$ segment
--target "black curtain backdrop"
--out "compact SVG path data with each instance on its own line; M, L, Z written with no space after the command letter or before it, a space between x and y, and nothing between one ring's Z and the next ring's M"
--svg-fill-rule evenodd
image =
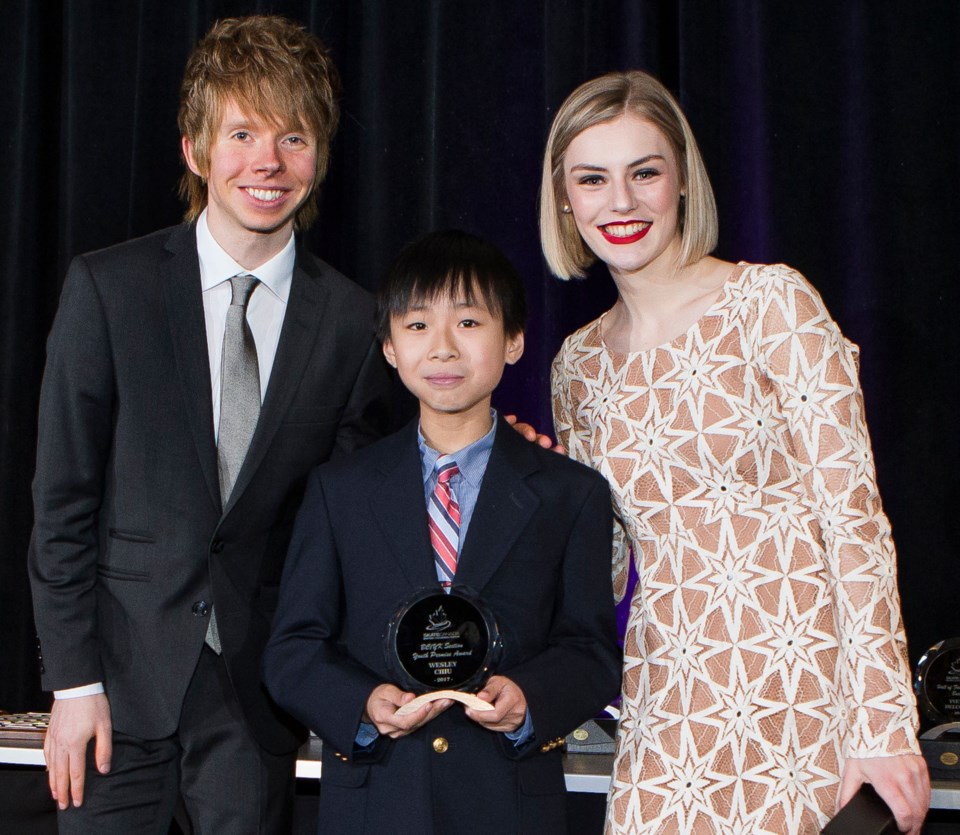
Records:
M146 0L7 1L0 29L0 83L9 118L3 139L2 275L0 287L0 709L46 709L50 699L40 692L25 562L30 529L36 410L45 341L69 257L177 222L183 209L175 193L181 164L175 117L181 71L191 47L217 17L275 11L301 21L331 45L344 80L343 117L318 225L308 236L316 252L370 289L403 242L432 228L458 226L492 239L514 260L525 279L531 311L526 357L507 374L495 401L542 427L549 427L548 367L563 337L613 302L612 283L600 270L583 282L559 283L545 273L539 248L535 212L543 141L555 110L576 84L610 69L644 68L658 75L679 96L698 137L717 193L721 222L719 255L732 260L783 261L803 271L818 288L846 334L862 347L862 375L882 490L898 546L904 611L913 660L936 640L960 634L957 600L957 415L960 97L960 3L724 0L543 0L332 2L150 2Z

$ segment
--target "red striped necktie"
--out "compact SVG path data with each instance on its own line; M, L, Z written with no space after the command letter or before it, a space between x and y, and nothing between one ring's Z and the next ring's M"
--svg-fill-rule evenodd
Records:
M440 456L436 462L437 482L428 505L429 533L436 563L437 575L444 590L448 592L456 572L460 533L460 508L450 484L451 478L460 472L455 460L448 456Z

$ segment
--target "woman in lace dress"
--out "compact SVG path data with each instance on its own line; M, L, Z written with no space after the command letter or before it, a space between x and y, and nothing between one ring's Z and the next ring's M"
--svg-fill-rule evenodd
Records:
M915 718L889 523L881 507L857 374L858 349L843 337L811 284L789 267L724 262L709 255L718 240L715 201L695 140L677 103L659 82L642 72L596 78L574 91L556 115L545 154L541 203L541 232L546 260L558 278L579 277L596 258L606 263L619 295L612 309L567 338L552 366L555 431L572 456L603 472L611 484L619 524L614 573L619 596L625 594L630 553L638 574L625 639L623 707L607 815L607 833L815 833L867 780L894 810L902 830L918 833L929 799L929 781L915 738Z

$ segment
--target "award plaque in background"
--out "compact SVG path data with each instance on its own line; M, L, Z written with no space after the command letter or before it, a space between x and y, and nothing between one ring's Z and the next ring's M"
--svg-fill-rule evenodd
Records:
M915 671L914 688L920 710L926 719L936 724L940 724L960 721L960 638L952 638L940 642L929 649L921 658Z
M915 671L914 686L919 708L924 718L935 725L920 736L921 751L927 763L931 777L935 779L960 780L960 638L953 638L940 642L929 649L921 658Z
M471 591L455 587L448 595L435 586L417 593L403 602L389 623L385 638L385 657L387 666L398 685L411 692L422 693L445 690L472 692L479 690L494 671L501 652L501 637L496 619L490 609Z

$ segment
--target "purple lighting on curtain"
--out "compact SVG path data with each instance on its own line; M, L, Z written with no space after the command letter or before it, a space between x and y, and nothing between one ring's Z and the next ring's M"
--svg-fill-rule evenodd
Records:
M724 121L702 122L685 100L683 77L680 86L681 103L694 123L694 130L715 146L710 174L716 192L718 184L724 185L720 214L729 221L719 230L728 250L722 256L759 262L775 260L774 247L772 196L773 190L770 144L771 125L766 100L768 80L764 63L761 33L763 5L743 0L731 5L727 14L730 27L736 38L736 60L730 60L728 82L736 92L727 98L730 109ZM703 67L694 60L683 65L683 75L690 77L692 86L702 82ZM718 144L723 149L718 157L715 149Z
M734 167L735 181L739 186L732 193L735 201L733 217L740 218L738 247L740 251L733 256L759 262L775 261L772 223L774 218L771 194L772 169L768 134L769 120L766 104L766 79L760 33L763 5L745 1L734 4L732 12L738 57L734 64L737 94L731 120L737 127L726 135L736 138L731 144L730 164ZM730 207L724 207L728 216Z
M846 31L851 47L844 53L843 92L843 120L841 124L842 165L838 171L835 214L843 219L841 227L846 233L837 272L831 279L841 283L844 314L843 326L856 341L866 344L872 343L876 312L875 294L869 292L874 283L875 266L871 257L877 232L871 225L866 208L869 202L867 192L870 148L864 146L863 136L868 135L870 116L867 104L865 69L865 41L863 10L852 4L847 11Z

